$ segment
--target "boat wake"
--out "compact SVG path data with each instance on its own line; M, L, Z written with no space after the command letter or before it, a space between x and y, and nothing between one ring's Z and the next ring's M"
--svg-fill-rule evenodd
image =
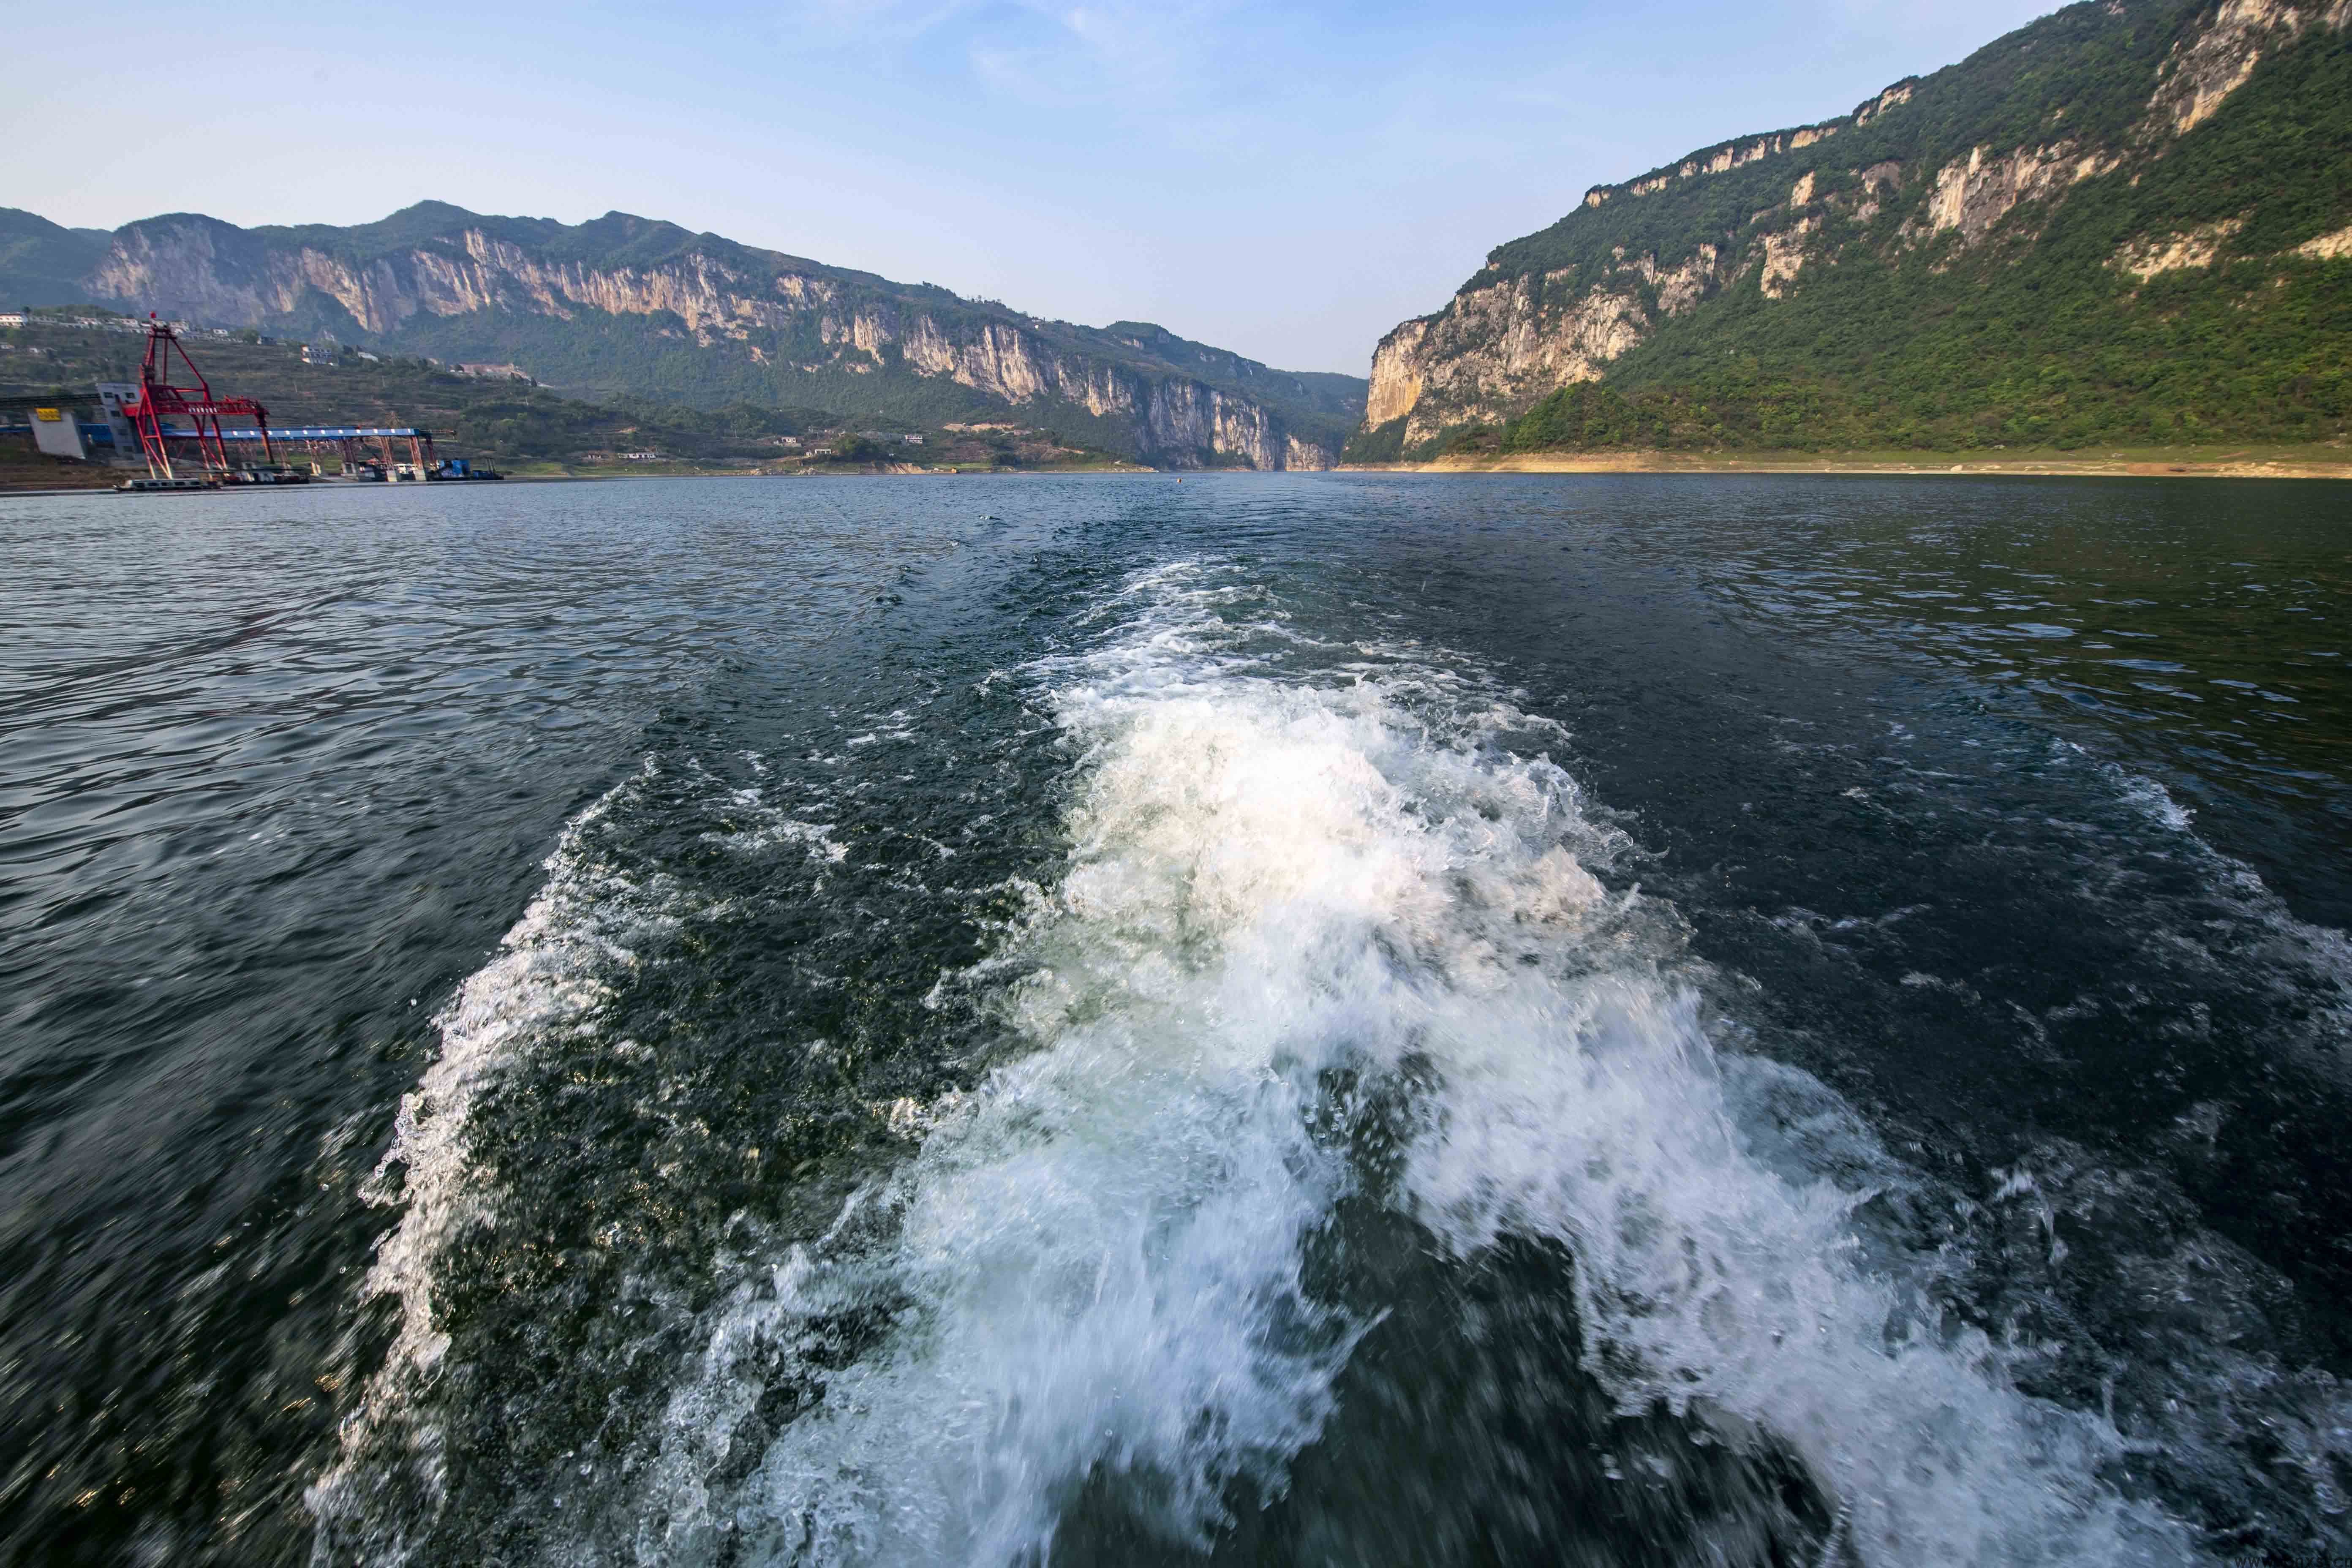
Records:
M1117 1485L1150 1535L1204 1550L1237 1507L1280 1493L1286 1465L1325 1428L1349 1355L1382 1309L1332 1304L1306 1266L1342 1200L1380 1202L1457 1260L1533 1239L1565 1251L1584 1373L1628 1414L1661 1406L1732 1443L1769 1440L1796 1452L1836 1521L1814 1547L1885 1563L2150 1561L2189 1554L2171 1524L2098 1479L2119 1444L2099 1421L2014 1393L1985 1336L1939 1322L1899 1279L1864 1267L1855 1210L1871 1194L1812 1164L1903 1177L1824 1089L1774 1064L1718 1054L1668 910L1601 881L1631 848L1539 746L1545 729L1474 676L1410 650L1362 648L1307 678L1281 668L1288 629L1214 568L1183 564L1130 584L1105 645L1036 671L1082 759L1066 872L1013 941L1025 973L1001 1002L1034 1049L971 1094L937 1106L919 1155L852 1197L827 1235L794 1245L715 1317L698 1368L672 1401L641 1560L768 1562L1037 1561L1081 1490ZM711 1440L782 1387L797 1413L731 1486Z
M656 1412L649 1414L600 1532L546 1526L547 1557L688 1563L1041 1563L1075 1547L1072 1520L1110 1509L1129 1558L1209 1552L1249 1513L1282 1505L1303 1458L1348 1416L1350 1365L1394 1314L1427 1322L1429 1301L1382 1288L1420 1258L1457 1272L1533 1248L1574 1335L1539 1376L1579 1382L1609 1415L1579 1445L1608 1447L1607 1419L1663 1421L1812 1493L1775 1529L1804 1560L1894 1564L2165 1562L2195 1556L2184 1531L2111 1482L2124 1443L2101 1417L2026 1396L2004 1374L2005 1348L1938 1310L1921 1282L1937 1267L1871 1219L1872 1199L1919 1184L1827 1089L1789 1068L1728 1048L1675 911L1630 883L1637 850L1551 755L1565 741L1473 668L1422 648L1316 644L1234 570L1192 562L1139 575L1105 611L1098 642L1027 672L1077 756L1064 869L966 985L983 994L1020 1046L975 1085L893 1110L914 1151L802 1233L746 1219ZM397 1346L357 1423L376 1434L433 1373L429 1273L471 1173L461 1133L468 1084L519 1037L575 1017L573 949L659 913L633 884L592 916L572 906L596 878L575 846L499 962L466 987L399 1139L412 1205L377 1270L407 1308ZM376 1439L355 1437L312 1500L358 1556L398 1556L397 1541L352 1528L383 1494ZM1726 1536L1626 1545L1625 1561L1726 1561ZM1397 1541L1289 1551L1359 1561ZM1631 1489L1678 1485L1665 1459L1629 1477ZM1465 1318L1430 1331L1464 1342L1499 1331ZM412 1461L429 1469L432 1438L407 1416Z

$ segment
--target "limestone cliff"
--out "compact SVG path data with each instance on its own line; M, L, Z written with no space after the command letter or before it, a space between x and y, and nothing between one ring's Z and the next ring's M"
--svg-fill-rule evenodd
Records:
M1800 374L1824 324L1819 310L1798 308L1833 282L1841 303L1873 311L1919 290L1902 279L1953 276L1994 291L2022 287L2021 264L2046 237L2073 268L2103 268L2117 278L2105 297L2127 300L2132 283L2258 255L2313 263L2336 259L2347 218L2337 148L2351 0L2088 0L2042 20L1931 76L1898 82L1834 120L1716 144L1623 183L1594 187L1553 227L1500 247L1440 311L1395 327L1374 351L1364 420L1349 453L1367 459L1426 449L1464 431L1503 424L1564 386L1600 380L1652 382L1703 365L1708 331L1736 330L1743 353L1768 346ZM2203 156L2215 137L2248 138L2295 133L2297 163L2271 171L2281 190L2267 195L2242 154ZM2265 80L2267 133L2253 111L2223 121ZM2232 189L2243 211L2206 211Z
M707 404L738 400L828 408L848 415L979 418L1018 409L1026 419L1165 467L1328 468L1360 411L1363 383L1349 377L1284 373L1139 322L1096 329L1039 319L932 287L906 285L618 214L574 227L536 220L489 218L428 203L362 228L246 229L182 214L125 226L87 275L80 293L99 302L220 324L290 331L332 331L350 341L457 359L516 360L547 381L585 392L631 392Z

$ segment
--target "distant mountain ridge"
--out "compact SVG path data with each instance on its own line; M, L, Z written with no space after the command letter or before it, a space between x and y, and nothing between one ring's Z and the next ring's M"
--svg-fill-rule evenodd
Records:
M1376 349L1365 421L1348 450L1360 460L1422 456L1475 440L1490 447L2052 444L2221 439L2344 439L2352 415L2352 0L2085 0L2003 37L1954 67L1897 83L1833 120L1717 142L1633 179L1591 188L1571 213L1543 231L1500 246L1442 310L1394 328Z
M483 216L428 201L370 225L241 227L196 214L164 215L108 232L68 229L27 213L0 208L0 301L39 304L92 302L217 324L298 334L333 333L346 342L453 360L518 363L545 382L587 395L630 394L709 408L732 403L826 408L854 418L982 422L1012 413L1092 445L1167 467L1328 468L1361 412L1365 383L1352 376L1284 372L1138 321L1095 328L1036 318L929 284L906 284L616 212L583 224Z
M77 303L85 300L85 281L104 255L110 234L102 230L66 228L27 212L0 207L0 303L12 307L26 304Z

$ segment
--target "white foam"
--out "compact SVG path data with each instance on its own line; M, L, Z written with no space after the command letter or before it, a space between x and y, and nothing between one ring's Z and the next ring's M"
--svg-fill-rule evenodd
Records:
M393 1140L362 1194L373 1203L402 1205L401 1221L380 1239L362 1295L395 1297L400 1306L399 1327L385 1359L342 1426L341 1456L310 1489L306 1500L317 1517L359 1523L369 1467L362 1453L386 1426L413 1426L401 1440L428 1496L439 1497L439 1444L422 1393L449 1345L435 1317L434 1291L440 1258L468 1227L495 1222L486 1194L495 1186L494 1173L478 1167L471 1118L478 1098L508 1065L536 1044L588 1028L596 1007L611 994L606 976L637 963L631 943L675 921L667 887L646 887L624 874L596 850L597 826L654 771L650 759L643 771L609 791L567 824L545 864L548 879L490 963L467 979L438 1019L441 1053L400 1103ZM423 1522L389 1521L392 1530Z
M833 825L801 820L769 802L758 788L740 788L727 791L732 815L749 824L730 833L707 832L702 837L737 853L752 854L792 845L803 848L811 859L835 864L845 858L848 848L833 837Z
M1850 1193L1760 1138L1731 1085L1759 1074L1717 1058L1673 963L1671 915L1594 878L1621 847L1558 765L1503 750L1497 735L1533 725L1461 670L1384 650L1340 681L1291 679L1230 611L1263 597L1207 568L1180 565L1138 579L1115 607L1127 625L1099 654L1045 668L1056 711L1085 756L1066 873L1013 942L1034 971L1005 1001L1035 1050L940 1114L916 1159L854 1200L829 1237L794 1248L718 1314L701 1363L670 1404L639 1557L693 1561L738 1530L749 1561L1008 1563L1043 1552L1060 1507L1091 1469L1143 1476L1172 1537L1204 1540L1235 1478L1272 1475L1319 1430L1356 1331L1307 1303L1298 1279L1303 1239L1356 1179L1342 1153L1313 1134L1328 1068L1415 1069L1423 1089L1399 1200L1465 1257L1511 1233L1558 1238L1574 1254L1587 1364L1628 1407L1702 1401L1777 1432L1835 1497L1854 1550L1882 1564L2158 1561L2188 1555L2170 1523L2101 1487L2112 1431L2015 1393L1982 1336L1916 1323L1913 1300L1858 1258ZM765 1382L823 1383L823 1402L783 1426L739 1491L717 1492L707 1477ZM840 1366L844 1319L862 1313L879 1338Z
M2242 922L2238 939L2223 946L2209 916L2204 930L2166 932L2177 949L2184 937L2193 944L2187 950L2243 973L2257 965L2291 976L2295 993L2310 1001L2312 1016L2300 1026L2279 1029L2270 1037L2273 1048L2294 1050L2305 1063L2338 1077L2344 1072L2343 1041L2352 1035L2352 932L2300 919L2252 866L2220 849L2195 830L2193 811L2179 804L2160 782L2108 761L2092 761L2090 753L2071 742L2057 742L2052 754L2063 764L2088 760L2127 805L2173 837L2181 852L2203 875L2207 893Z

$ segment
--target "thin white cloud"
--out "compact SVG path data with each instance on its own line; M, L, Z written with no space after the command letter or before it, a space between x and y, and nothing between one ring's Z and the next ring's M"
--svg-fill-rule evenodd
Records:
M805 46L866 49L880 45L909 58L961 58L974 82L987 91L1037 108L1108 107L1126 114L1187 115L1198 106L1231 100L1237 87L1254 78L1290 28L1282 19L1227 0L1150 5L1106 0L1074 5L1054 0L797 0L781 14L783 30Z
M980 8L980 0L792 0L775 14L779 28L784 35L804 44L834 47L908 42L922 37Z
M1838 114L1887 82L1958 60L2042 8L2038 0L1696 0L1672 16L1589 0L1512 0L1433 11L1424 0L697 0L689 15L625 10L601 1L567 13L562 26L523 6L421 0L423 25L465 36L468 49L352 70L350 61L378 58L379 38L362 14L299 11L299 26L268 49L278 90L249 104L223 100L222 139L335 151L342 177L331 188L243 178L236 166L142 159L123 150L170 140L169 107L115 95L78 64L88 51L71 16L29 14L9 35L23 90L0 96L0 130L26 153L7 201L82 225L170 210L204 210L236 222L358 221L427 195L492 212L542 213L575 220L616 206L892 277L1001 296L1046 316L1156 320L1277 364L1361 371L1372 343L1400 318L1435 308L1492 247L1557 220L1590 184L1618 180L1722 138ZM243 70L254 45L187 35L184 63L197 74ZM170 26L163 0L121 0L133 27ZM95 151L76 127L103 121L121 132ZM297 20L298 0L262 0L265 20Z

